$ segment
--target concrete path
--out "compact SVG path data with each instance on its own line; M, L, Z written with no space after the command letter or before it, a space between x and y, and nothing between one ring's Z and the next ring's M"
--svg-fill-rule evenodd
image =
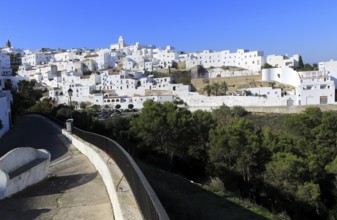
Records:
M76 148L69 144L64 138L59 136L59 132L54 128L44 119L37 116L25 116L17 120L15 128L5 135L3 139L0 139L0 148L4 146L36 146L39 148L44 146L52 153L53 165L50 166L49 178L17 194L11 198L0 201L0 220L12 220L49 219L57 220L72 219L97 219L102 220L109 219L113 219L113 213L110 201L104 184L101 177L85 156L78 152ZM44 130L44 135L36 136L36 132ZM42 143L39 137L47 142ZM19 125L24 127L20 129ZM66 147L69 146L69 152ZM14 142L6 142L10 140Z

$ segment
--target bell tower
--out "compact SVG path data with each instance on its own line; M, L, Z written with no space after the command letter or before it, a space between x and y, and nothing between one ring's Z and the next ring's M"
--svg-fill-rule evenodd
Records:
M11 43L8 39L6 42L6 46L7 48L11 48Z
M124 48L125 44L124 41L123 36L120 36L118 40L118 44L120 49Z

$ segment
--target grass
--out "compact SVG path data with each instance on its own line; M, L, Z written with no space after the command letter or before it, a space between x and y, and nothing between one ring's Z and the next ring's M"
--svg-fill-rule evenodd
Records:
M252 203L227 194L221 189L221 183L219 186L215 181L215 189L213 185L204 185L193 183L193 182L179 176L159 169L141 162L137 161L138 164L141 169L158 196L168 214L171 219L198 219L249 219L253 220L262 219L286 219L281 216L276 216L264 208ZM218 192L214 192L214 189L219 190Z

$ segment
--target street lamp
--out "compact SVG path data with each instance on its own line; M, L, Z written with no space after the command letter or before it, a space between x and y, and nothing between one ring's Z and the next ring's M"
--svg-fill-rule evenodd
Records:
M71 98L73 94L73 91L70 87L68 90L69 99L70 113L70 117L72 120L72 115L71 102Z

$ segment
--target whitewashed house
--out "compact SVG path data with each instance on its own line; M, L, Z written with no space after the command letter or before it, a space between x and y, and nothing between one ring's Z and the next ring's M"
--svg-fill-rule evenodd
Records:
M300 55L296 54L290 57L289 57L286 55L278 55L272 54L274 55L268 55L266 59L266 62L270 65L274 67L283 67L287 66L292 67L296 67L298 66L299 58L300 60Z
M251 51L242 49L238 49L237 51L232 53L228 50L214 52L211 50L206 50L202 52L191 53L186 56L186 68L191 68L198 65L201 65L206 68L214 67L229 66L234 66L243 68L248 70L252 72L257 72L261 71L261 67L265 64L264 63L263 51Z
M34 66L44 64L46 64L52 59L53 55L49 53L33 52L32 53L26 54L22 57L22 63L23 65L28 64L26 65Z
M337 83L337 61L333 60L329 60L331 61L321 62L320 61L318 65L319 67L319 71L323 71L327 72L327 75L328 73L333 81L334 81L336 87Z
M294 101L294 105L308 105L331 104L335 104L335 86L334 82L329 74L325 71L302 71L298 72L289 67L285 67L281 68L262 69L262 81L276 81L285 84L291 85L295 87L295 93L296 97Z
M179 57L177 52L175 52L174 47L170 46L168 46L164 49L154 49L153 52L153 58L158 60L160 61L159 64L160 68L165 68L172 67L173 63L179 61Z
M10 76L12 73L10 58L10 55L6 53L0 53L0 75L3 76Z
M4 91L4 80L1 75L0 77L0 118L2 125L2 129L0 129L0 138L10 129L11 123L11 107L12 97L10 91Z

